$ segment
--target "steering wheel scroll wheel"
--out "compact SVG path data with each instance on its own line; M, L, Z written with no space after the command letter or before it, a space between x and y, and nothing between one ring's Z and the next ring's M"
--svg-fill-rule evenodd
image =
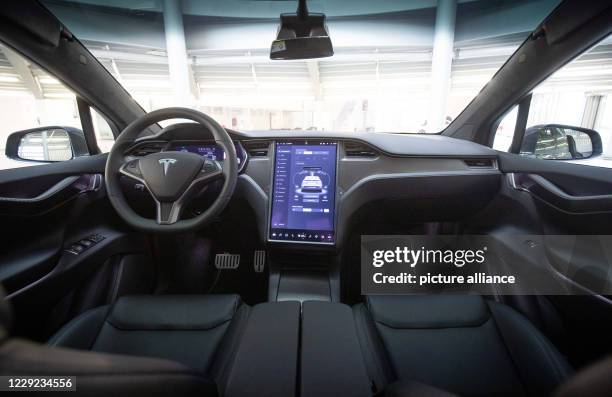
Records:
M160 233L177 233L194 231L204 226L223 210L232 196L237 178L237 156L233 142L226 130L213 119L202 112L185 108L166 108L147 113L130 124L121 132L108 156L105 172L106 189L111 203L120 216L133 227L144 232ZM197 154L187 152L169 151L155 153L139 158L126 158L126 150L131 146L142 131L149 126L158 122L175 118L188 119L200 124L212 133L215 141L224 151L226 155L224 163L207 159ZM146 187L156 203L156 220L148 219L137 214L128 204L121 188L120 177L123 175L138 181ZM224 182L219 195L207 210L191 219L180 219L182 211L197 192L205 185L222 178Z

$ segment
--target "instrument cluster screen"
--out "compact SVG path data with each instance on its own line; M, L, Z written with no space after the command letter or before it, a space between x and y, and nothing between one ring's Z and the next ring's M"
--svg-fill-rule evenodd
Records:
M268 239L272 241L303 242L331 244L335 243L335 213L337 142L275 142L275 158L270 223Z
M225 152L219 145L213 143L209 144L202 143L204 144L176 144L172 146L172 150L176 151L189 152L198 154L210 160L217 161L224 161L226 157ZM235 144L239 169L243 165L245 158L243 149L236 143Z

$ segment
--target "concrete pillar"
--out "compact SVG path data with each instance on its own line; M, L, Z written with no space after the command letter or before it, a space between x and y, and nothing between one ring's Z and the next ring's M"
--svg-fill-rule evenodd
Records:
M591 129L595 129L598 121L601 104L603 96L601 95L588 95L586 98L585 107L581 123L581 127Z
M606 98L600 94L596 94L592 95L588 95L586 99L585 106L581 123L581 127L595 130L600 133L603 147L603 157L608 160L612 160L612 131L608 132L607 134L599 129L601 119L606 107Z
M445 125L447 98L450 90L451 76L451 71L454 43L454 36L457 4L457 0L437 0L437 6L432 60L431 83L431 98L429 116L427 122L427 132L437 132L443 129Z
M170 76L175 96L175 106L193 107L194 103L194 99L191 93L190 71L187 54L181 4L181 0L163 0L163 11L166 46Z
M48 131L44 129L41 133L41 138L43 149L43 159L44 161L48 161L50 160L48 142Z

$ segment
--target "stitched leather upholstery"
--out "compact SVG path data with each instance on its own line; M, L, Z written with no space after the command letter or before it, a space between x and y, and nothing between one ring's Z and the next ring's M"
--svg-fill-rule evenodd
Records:
M367 298L365 304L354 308L355 319L361 339L361 345L372 380L379 390L395 380L408 380L420 382L463 396L486 396L549 395L557 385L567 378L571 371L566 361L548 340L523 317L511 308L496 302L486 301L481 296L467 296L429 295L425 296L372 296Z
M226 385L218 383L218 379L225 380L249 310L236 295L200 296L138 296L121 298L115 305L96 308L84 313L67 324L51 339L48 346L9 337L10 321L10 308L0 289L0 375L76 376L78 393L89 396L122 396L145 395L215 397Z
M179 295L175 296L156 295L152 296L130 296L121 298L112 306L99 307L84 313L67 324L48 342L52 346L59 346L90 350L99 352L168 359L181 363L198 372L207 373L212 370L212 364L228 330L232 319L238 310L248 310L241 302L237 295Z
M192 370L178 363L166 360L105 354L46 346L18 339L9 339L0 345L0 375L56 376L76 376L76 388L78 395L95 396L107 396L111 395L115 397L143 395L170 396L191 396L208 397L217 396L217 389L214 381L209 377Z

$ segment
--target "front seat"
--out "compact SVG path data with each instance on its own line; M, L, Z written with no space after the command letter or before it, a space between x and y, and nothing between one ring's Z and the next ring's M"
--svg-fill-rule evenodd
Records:
M403 388L402 383L418 382L463 396L549 396L557 386L570 375L571 369L565 359L543 335L526 319L508 306L473 295L411 295L407 296L368 296L364 304L354 306L354 314L363 353L373 386L379 391L386 389L391 396L396 390Z
M125 396L142 395L173 396L177 395L206 397L218 395L217 379L222 378L235 343L233 336L240 326L240 320L232 321L234 314L246 315L248 308L240 304L240 300L236 296L186 297L132 297L120 299L115 305L92 310L73 320L53 338L52 344L59 347L46 346L24 340L8 337L11 319L9 306L0 289L0 376L31 376L76 377L75 384L77 392L82 395L95 396ZM206 374L215 356L215 370L210 374ZM77 350L65 347L93 350L98 352Z
M115 304L96 308L88 311L75 318L59 330L49 341L48 345L107 353L168 359L182 364L197 372L210 375L217 379L223 379L236 345L237 338L248 316L249 307L241 302L240 296L235 295L145 295L121 297Z

